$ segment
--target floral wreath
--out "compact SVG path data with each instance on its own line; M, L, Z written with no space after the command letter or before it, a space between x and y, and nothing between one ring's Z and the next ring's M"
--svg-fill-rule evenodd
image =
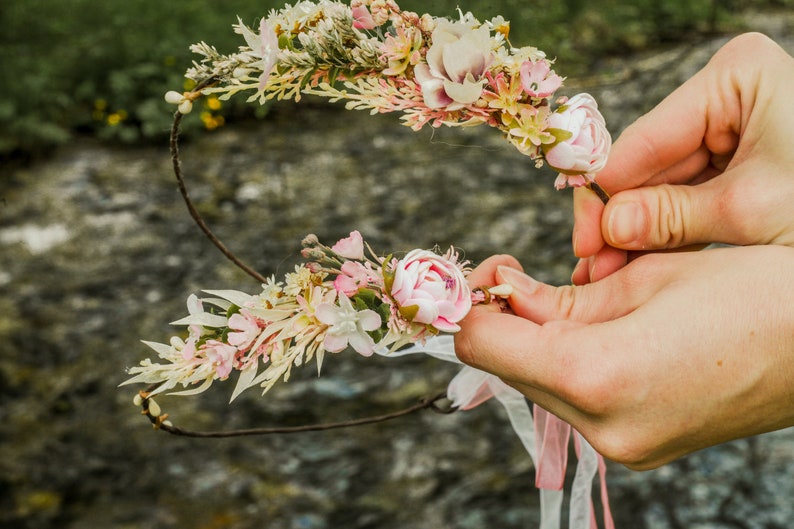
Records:
M310 234L302 241L304 262L283 278L265 277L244 264L213 235L190 201L182 176L178 145L179 123L201 96L213 95L224 101L240 92L253 92L247 101L300 100L304 93L345 102L346 108L381 113L400 112L402 123L417 131L423 127L490 125L539 167L545 163L560 173L554 187L587 186L608 201L594 177L605 165L612 141L593 96L555 97L563 82L544 53L533 47L514 48L508 39L510 24L500 16L484 22L460 10L457 21L402 10L394 0L302 1L268 13L254 30L239 20L233 29L246 41L236 53L225 55L203 41L190 49L203 57L185 73L196 85L190 92L167 92L165 100L178 106L170 138L173 163L180 190L195 221L223 253L263 285L257 295L233 290L206 290L207 297L189 296L187 316L172 323L187 328L187 337L173 336L167 344L147 342L161 361L146 359L131 369L126 384L149 383L134 399L155 427L176 434L199 437L275 433L348 426L389 419L427 408L445 412L469 409L494 396L504 405L516 432L536 466L536 482L541 494L541 528L558 527L569 439L572 435L580 463L572 487L570 528L596 528L591 488L594 475L600 474L605 528L613 527L604 481L605 463L581 435L564 422L534 405L496 377L465 365L442 394L392 414L339 423L291 428L269 428L231 432L194 432L175 427L152 397L159 394L196 395L215 383L237 377L231 400L254 385L267 392L280 380L288 381L292 368L315 361L319 373L326 354L351 349L364 356L376 354L391 357L422 352L457 364L452 336L475 303L505 303L512 291L508 284L470 289L465 278L471 268L454 247L446 251L415 249L402 256L376 254L357 230L329 247Z

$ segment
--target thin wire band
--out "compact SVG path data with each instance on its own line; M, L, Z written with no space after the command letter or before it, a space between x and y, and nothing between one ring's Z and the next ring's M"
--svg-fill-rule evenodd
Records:
M286 427L269 427L222 431L194 431L175 426L167 420L167 414L151 414L149 403L149 393L155 389L156 385L140 393L142 400L142 414L148 417L155 428L165 431L173 435L196 438L223 438L296 433L337 429L379 423L405 416L424 409L429 409L438 413L447 414L455 412L457 408L451 406L449 402L443 405L439 403L446 399L446 392L434 396L422 398L418 403L390 413L345 421ZM201 216L189 195L183 174L179 146L180 126L183 114L176 110L170 133L170 149L173 171L177 181L180 193L191 217L204 234L216 247L219 251L239 268L260 283L267 283L266 278L244 262L225 245L212 231ZM217 78L210 78L193 88L191 100L201 96L201 90L216 83Z
M220 251L224 255L238 267L260 283L267 283L266 278L244 262L225 246L221 240L213 233L200 214L189 196L182 172L179 148L179 140L180 126L183 114L177 110L174 115L170 136L170 150L173 169L181 195L193 220L207 237ZM192 93L199 94L201 90L215 83L218 79L210 78L195 87Z
M155 415L151 412L150 400L147 392L142 391L141 413L147 417L155 428L176 436L196 438L226 438L299 433L317 431L324 431L386 422L395 419L426 409L442 414L450 414L455 412L458 408L452 406L447 398L446 391L431 397L424 397L415 404L399 410L385 414L343 421L293 426L267 427L221 431L200 431L187 429L175 426L168 419L168 415L159 413Z

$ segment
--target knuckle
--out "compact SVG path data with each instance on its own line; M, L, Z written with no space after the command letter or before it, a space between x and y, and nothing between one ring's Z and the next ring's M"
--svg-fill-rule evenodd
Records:
M553 304L557 318L565 320L575 319L575 309L577 306L577 293L580 288L572 285L563 285L554 289L553 298Z
M662 184L655 195L657 200L655 205L656 211L656 223L652 223L654 244L661 248L676 248L688 242L687 221L689 209L689 201L685 193L677 191L675 187L667 184Z

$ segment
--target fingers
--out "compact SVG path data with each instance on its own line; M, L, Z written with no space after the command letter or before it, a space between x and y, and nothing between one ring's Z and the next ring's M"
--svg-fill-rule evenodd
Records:
M514 290L509 299L510 306L515 314L540 324L560 320L591 323L602 322L619 318L631 312L657 292L667 274L668 266L658 259L639 259L630 266L624 267L597 282L576 286L567 286L555 287L536 281L531 277L513 268L498 267L497 276L501 283L509 283Z
M740 215L726 197L725 191L729 187L723 182L712 181L695 186L682 186L662 185L629 190L616 194L605 209L601 223L602 235L608 245L626 250L642 251L679 248L704 243L720 242L735 244L746 244L746 234L737 232L735 218ZM724 181L731 181L726 173Z
M600 220L604 210L604 205L600 198L592 191L585 187L576 187L573 193L573 209L575 222L572 239L573 252L577 257L584 258L594 255L603 247L604 241L601 233Z
M516 315L500 313L484 310L472 310L461 324L461 330L455 336L455 350L462 362L495 375L510 383L519 381L540 391L545 391L556 384L547 381L561 380L564 375L564 362L558 360L555 347L546 349L540 342L551 343L542 337L546 333L540 325ZM553 335L559 334L554 330Z
M471 288L484 287L491 287L500 284L496 275L497 267L507 267L516 269L520 271L522 267L518 260L509 255L495 255L488 258L480 264L468 274L467 280Z
M571 281L573 285L582 285L599 280L613 273L626 265L629 261L629 256L626 251L609 246L605 246L596 254L584 259L580 259L575 268L571 277Z

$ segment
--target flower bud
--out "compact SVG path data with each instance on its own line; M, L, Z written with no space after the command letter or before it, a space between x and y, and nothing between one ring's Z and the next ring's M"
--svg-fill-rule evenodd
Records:
M315 260L321 260L325 258L326 254L322 251L316 248L305 248L301 251L301 255L306 259Z
M153 399L149 399L148 401L148 405L149 415L154 416L152 417L157 417L161 415L162 411L159 405Z
M319 241L318 237L314 234L308 234L302 241L302 246L308 248L314 247L318 245Z
M248 68L239 67L234 69L232 75L234 78L239 79L243 78L249 75L251 71L249 68Z
M185 98L183 93L178 92L174 91L168 91L164 97L166 102L177 105L181 104Z
M133 402L136 407L140 407L142 405L143 401L143 397L140 394L136 394L133 400Z
M499 285L494 286L487 289L489 293L493 296L502 297L508 297L512 294L513 290L512 284L504 283Z
M193 104L189 99L186 99L180 103L178 107L179 112L182 114L187 114L191 112Z

